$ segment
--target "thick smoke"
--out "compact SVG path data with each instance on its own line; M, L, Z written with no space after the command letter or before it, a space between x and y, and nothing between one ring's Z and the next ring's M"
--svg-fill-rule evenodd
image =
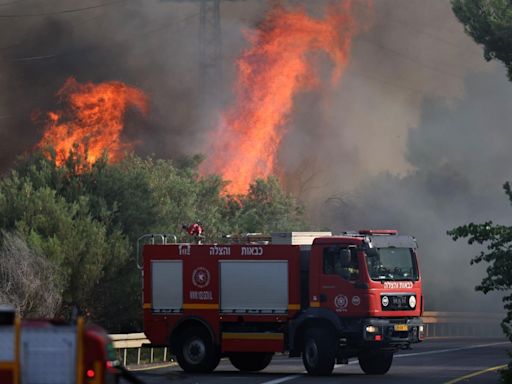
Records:
M299 100L300 105L289 130L288 147L282 149L281 157L289 173L289 185L307 202L313 221L336 231L363 228L395 228L418 237L428 310L501 310L502 304L498 295L484 295L473 290L485 273L485 266L469 266L469 260L480 251L461 242L454 243L445 232L460 224L490 220L510 225L510 206L500 186L510 178L511 107L512 85L507 81L504 69L497 65L485 63L480 49L463 32L463 28L455 19L447 2L393 1L380 1L376 4L373 28L356 40L351 64L339 89L329 94L305 95Z
M342 192L325 201L322 211L328 221L338 230L349 227L394 227L403 232L415 234L419 241L428 302L428 307L437 309L480 310L500 309L501 303L496 295L483 296L472 292L472 287L478 283L486 271L481 267L469 266L469 259L478 253L479 248L466 246L463 242L454 243L446 235L446 231L456 226L470 222L483 222L490 219L510 226L510 204L501 187L504 181L511 178L509 164L512 159L507 145L512 139L510 109L506 107L512 95L512 87L504 80L505 70L497 73L474 75L466 82L466 97L449 107L441 101L426 100L418 127L410 129L408 136L406 158L414 169L404 176L386 173L371 177L361 183L350 193Z
M400 0L378 0L369 13L366 1L356 2L357 16L368 29L355 38L351 62L339 86L298 96L280 153L280 165L284 172L285 185L307 204L309 216L318 228L330 228L336 231L364 227L393 227L416 236L420 245L428 308L443 310L498 309L501 304L498 298L475 293L473 289L485 271L468 263L476 249L450 240L444 232L457 224L491 218L507 224L510 208L499 186L509 178L508 164L511 156L507 148L509 141L511 87L501 66L484 62L481 50L464 33L446 1ZM79 82L120 80L142 89L150 98L150 117L146 120L135 114L127 119L126 138L140 142L136 152L170 158L204 151L208 131L216 129L220 108L200 108L198 39L199 9L197 2L148 0L106 1L50 0L20 0L4 6L0 0L0 15L42 14L105 3L110 5L85 11L44 16L0 17L0 169L6 170L19 154L32 149L42 135L41 129L31 121L35 112L56 109L55 94L68 76L75 76ZM273 1L224 1L222 5L224 77L210 106L231 103L235 59L247 45L242 30L256 27ZM321 15L328 0L288 0L284 4L305 6L313 15Z
M136 148L141 153L169 157L179 156L192 149L190 143L199 138L200 114L198 110L197 63L198 8L196 3L149 1L75 1L63 0L42 1L15 1L11 6L0 6L0 15L21 15L21 17L0 18L0 166L4 171L20 153L32 149L42 136L42 128L33 122L33 116L57 108L55 94L69 76L73 76L80 82L97 82L118 80L140 88L147 93L151 101L149 120L143 120L136 113L128 116L125 132L126 139L144 143ZM79 12L44 16L25 16L82 8L103 3L107 6Z

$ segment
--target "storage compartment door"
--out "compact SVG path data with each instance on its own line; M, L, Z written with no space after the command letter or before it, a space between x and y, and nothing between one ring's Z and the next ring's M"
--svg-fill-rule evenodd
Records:
M182 261L172 260L153 260L151 263L152 285L152 310L155 312L176 312L182 310L183 298Z
M233 313L285 313L288 308L288 263L286 260L258 261L243 261L241 260L233 261L224 260L220 262L221 286L221 311Z

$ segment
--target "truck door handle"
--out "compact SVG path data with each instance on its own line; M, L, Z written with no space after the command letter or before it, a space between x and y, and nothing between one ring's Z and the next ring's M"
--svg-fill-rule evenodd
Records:
M369 288L367 283L361 282L359 282L359 281L355 283L354 287L360 289L367 289Z

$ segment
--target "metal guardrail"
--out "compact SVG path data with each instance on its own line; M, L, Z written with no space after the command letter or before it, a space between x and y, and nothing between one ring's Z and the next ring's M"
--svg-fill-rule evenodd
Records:
M144 333L134 333L132 334L111 334L110 336L113 341L113 347L117 350L118 358L122 361L124 366L128 364L133 364L140 365L142 361L146 363L163 362L168 361L168 348L144 348L142 344L150 344ZM135 356L128 351L136 350Z
M426 337L496 337L503 338L504 336L501 326L501 322L505 315L498 313L472 312L424 312L423 320L425 325Z
M477 337L504 338L500 323L505 314L493 313L465 312L430 312L424 312L423 320L425 327L426 337ZM144 333L134 333L132 334L113 334L109 336L113 339L114 348L118 351L118 356L125 366L133 364L140 365L142 361L146 363L163 362L168 361L170 354L169 348L148 348L141 346L144 344L150 344Z

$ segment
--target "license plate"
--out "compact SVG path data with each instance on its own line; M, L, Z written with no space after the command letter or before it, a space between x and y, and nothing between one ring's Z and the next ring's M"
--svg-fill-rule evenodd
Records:
M405 324L398 324L394 325L394 330L399 332L402 331L408 331L408 326Z
M393 305L394 306L400 308L407 307L407 303L408 297L406 296L391 296L391 302Z

